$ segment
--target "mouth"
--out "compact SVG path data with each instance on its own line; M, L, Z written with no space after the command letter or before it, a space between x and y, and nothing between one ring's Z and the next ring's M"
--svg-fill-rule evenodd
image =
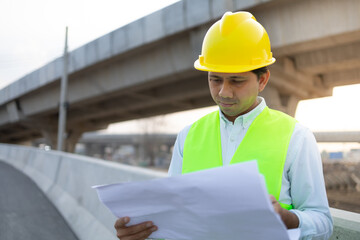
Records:
M236 103L229 103L223 102L219 102L219 105L226 108L226 107L230 107L234 105Z

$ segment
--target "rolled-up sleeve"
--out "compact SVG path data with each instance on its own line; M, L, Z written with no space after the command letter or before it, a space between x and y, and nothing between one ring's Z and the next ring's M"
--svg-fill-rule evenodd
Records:
M289 147L288 158L291 158L291 164L288 171L288 179L290 183L290 193L294 209L290 210L297 215L300 221L301 239L327 239L331 236L333 228L333 223L328 204L323 174L321 157L319 153L316 141L311 131L301 125L297 124ZM293 146L292 153L290 147Z

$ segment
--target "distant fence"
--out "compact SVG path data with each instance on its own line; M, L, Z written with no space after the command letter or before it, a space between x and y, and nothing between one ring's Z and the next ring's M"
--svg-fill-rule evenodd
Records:
M165 177L166 173L159 172L100 160L88 157L54 151L46 151L35 148L4 144L0 144L0 160L12 165L30 177L42 190L58 209L80 240L113 240L117 239L113 227L116 218L99 202L95 191L90 186L101 184L142 180L160 177ZM360 233L360 214L344 211L337 209L330 209L334 220L334 233L331 239L347 240L359 239Z

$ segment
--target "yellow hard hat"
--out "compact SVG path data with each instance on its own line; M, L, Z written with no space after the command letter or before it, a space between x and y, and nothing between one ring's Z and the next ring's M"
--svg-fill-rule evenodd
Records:
M275 58L272 57L270 42L267 32L261 24L257 22L255 18L251 13L242 11L234 13L228 12L225 13L222 18L210 27L205 36L202 47L202 53L194 64L195 68L202 71L221 72L236 73L249 71L269 65L275 62Z

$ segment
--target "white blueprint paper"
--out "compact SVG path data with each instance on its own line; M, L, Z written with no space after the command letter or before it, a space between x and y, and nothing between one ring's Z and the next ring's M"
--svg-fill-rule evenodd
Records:
M129 225L151 220L159 229L149 237L179 240L193 239L198 240L216 240L223 239L232 240L239 239L266 240L299 239L299 229L288 233L285 227L271 205L263 177L258 173L256 161L251 161L187 174L179 176L156 179L147 181L123 183L99 186L94 186L97 190L99 198L110 210L117 217L129 216L131 220Z

